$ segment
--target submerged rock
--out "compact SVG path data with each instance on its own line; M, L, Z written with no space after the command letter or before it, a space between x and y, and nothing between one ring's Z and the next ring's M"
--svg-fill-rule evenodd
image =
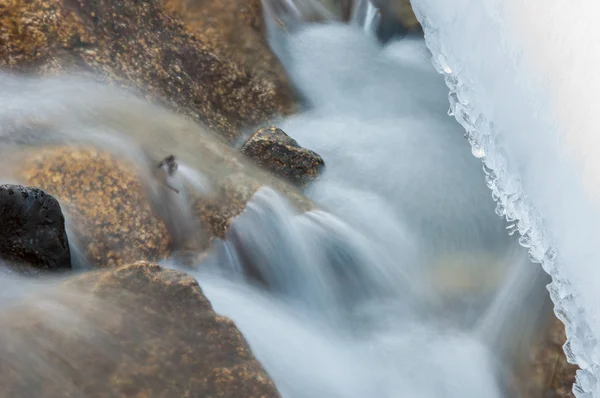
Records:
M30 185L38 186L59 199L68 218L68 222L79 247L88 261L95 266L113 266L126 264L140 259L153 261L166 257L169 252L171 240L167 225L155 212L142 183L142 178L136 171L135 167L106 152L89 147L60 146L41 149L34 149L21 159L17 171L18 178Z
M210 39L213 31L218 32L226 25L221 24L213 26L202 35L193 33L172 17L158 0L135 1L119 0L8 0L0 2L0 68L23 72L31 71L46 74L68 73L72 71L91 72L100 79L114 85L132 88L145 94L147 98L162 102L197 121L202 122L228 140L234 140L245 126L260 124L277 114L291 112L294 106L293 94L284 82L277 83L265 74L260 76L254 75L252 69L217 50ZM278 64L274 58L263 60L271 65ZM237 24L227 28L232 30L237 28Z
M248 203L259 189L266 186L272 187L280 194L292 203L294 207L300 211L307 211L314 208L314 204L302 195L292 187L281 181L264 179L248 173L238 172L229 175L220 181L215 191L208 195L196 196L194 202L194 210L202 222L207 227L211 238L225 238L229 229L231 222L245 210Z
M0 258L11 263L25 264L36 268L47 269L71 268L71 259L68 239L65 229L65 221L59 202L53 197L39 189L14 185L0 185Z
M36 397L43 398L76 397L187 397L273 398L279 395L272 381L252 353L245 339L231 320L216 314L195 279L184 273L145 263L138 263L119 268L84 274L68 281L58 289L47 291L4 310L0 316L0 397Z
M574 398L572 390L575 380L576 371L580 368L568 362L562 346L566 343L564 324L552 314L545 335L532 346L530 361L527 368L519 377L521 396L529 398Z
M319 155L312 151L301 147L297 142L280 129L273 127L258 129L245 143L241 148L241 152L253 160L254 163L270 171L274 174L292 183L300 186L304 186L319 176L325 165L324 161Z

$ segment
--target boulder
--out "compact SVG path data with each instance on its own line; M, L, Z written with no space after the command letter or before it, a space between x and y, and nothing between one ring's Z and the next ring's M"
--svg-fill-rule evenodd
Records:
M90 263L95 266L115 266L130 263L139 259L152 261L167 257L172 243L167 225L155 212L144 185L142 176L138 172L135 166L107 152L90 147L80 146L57 146L33 149L20 157L16 173L19 180L38 187L58 198L66 215L72 239L76 239L76 244Z
M81 71L90 73L102 81L140 91L149 99L162 103L206 125L228 141L235 140L243 128L261 123L278 114L291 112L294 107L294 97L291 89L283 82L271 81L269 77L253 75L253 70L232 57L224 56L206 36L196 35L171 16L158 0L135 1L121 0L7 0L0 2L0 69L22 72L35 72L45 74L57 74ZM278 65L275 59L265 60L268 65Z
M280 177L298 186L305 186L311 181L318 177L324 168L325 164L322 158L313 151L303 148L283 131L275 127L270 127L260 129L250 136L250 137L241 148L241 152L250 158L254 163Z
M0 315L0 397L29 397L48 398L71 397L220 397L275 398L279 395L271 379L253 355L245 339L231 320L215 313L195 279L184 273L145 263L137 263L115 269L98 271L77 276L61 285L9 306Z
M40 269L71 269L71 259L68 239L65 229L65 220L59 202L52 196L39 189L14 185L0 185L0 236L0 258L11 263L25 264Z
M260 0L161 0L165 7L174 17L183 22L188 31L202 42L210 45L216 52L226 59L231 60L245 69L266 89L272 89L271 96L276 99L279 94L281 104L290 101L281 95L291 95L291 88L285 72L278 59L271 50L266 39L266 29Z

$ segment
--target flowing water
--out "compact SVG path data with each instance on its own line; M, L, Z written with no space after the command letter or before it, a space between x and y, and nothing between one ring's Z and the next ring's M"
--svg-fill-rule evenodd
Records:
M409 37L382 45L371 33L377 15L368 8L355 13L356 26L337 23L302 24L302 11L287 13L288 21L295 21L294 28L282 33L270 19L270 41L307 104L303 113L279 121L279 126L302 145L321 154L328 166L323 176L305 191L318 208L303 214L272 189L264 186L254 197L243 214L235 219L225 240L217 242L206 260L192 271L217 311L234 319L284 397L491 397L514 396L512 375L522 360L532 336L541 329L548 299L542 269L530 263L527 253L507 231L507 224L497 215L480 161L472 153L461 126L448 116L448 89L431 64L429 51L422 39ZM198 126L123 92L105 88L82 77L39 79L1 75L0 108L2 150L13 159L29 147L51 143L91 143L125 155L141 170L150 194L182 235L196 232L197 225L187 223L190 210L185 190L175 203L159 196L147 167L149 161L173 153L181 160L180 182L189 192L200 194L213 190L212 181L230 167L228 149ZM254 266L262 277L262 285L245 280L242 270ZM1 176L8 181L12 177L6 161ZM20 294L9 291L6 301L17 300ZM168 259L166 266L183 267L173 259ZM273 9L267 8L267 18L272 18ZM299 2L286 2L288 9Z

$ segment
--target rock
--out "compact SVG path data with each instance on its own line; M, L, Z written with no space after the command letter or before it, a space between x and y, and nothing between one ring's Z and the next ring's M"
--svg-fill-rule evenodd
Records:
M572 388L575 381L575 375L578 367L568 363L562 347L566 342L566 337L563 323L552 314L545 336L532 346L530 362L525 370L518 377L518 383L521 387L521 396L529 398L574 398Z
M407 31L420 31L421 28L413 10L410 0L372 0L382 11L383 14L389 13L389 15Z
M272 90L271 96L278 99L280 103L288 103L292 92L287 76L278 59L271 50L266 39L266 29L260 0L161 0L166 9L179 20L183 22L187 29L202 42L210 45L215 51L226 59L234 61L248 71L263 88Z
M261 123L278 114L291 112L295 106L293 92L286 84L269 80L266 76L254 76L251 69L216 50L207 37L193 34L179 22L171 17L158 0L135 1L121 0L7 0L0 2L0 68L22 72L36 72L44 74L55 74L85 71L110 84L139 90L149 99L163 103L195 120L203 123L229 141L236 139L243 128ZM274 58L263 62L276 63Z
M232 221L245 210L248 203L256 192L262 187L270 186L292 203L300 211L307 211L314 208L314 204L291 187L282 181L265 179L250 173L239 172L231 174L219 182L216 191L209 195L196 197L194 203L194 209L203 224L208 228L211 239L218 238L225 238Z
M71 259L69 245L65 227L65 221L59 202L53 197L39 189L13 185L0 185L0 236L0 258L6 261L26 264L41 269L71 269Z
M216 314L196 281L184 273L145 263L138 263L120 268L89 273L71 279L54 291L45 292L7 309L0 314L0 397L29 397L48 398L71 397L224 397L273 398L279 395L272 381L252 353L245 339L231 320Z
M115 266L133 262L139 259L153 261L166 257L171 245L171 238L166 224L155 212L142 182L142 178L137 172L135 166L108 153L91 147L75 146L60 146L41 149L34 149L21 157L17 171L18 178L27 184L37 186L56 197L61 202L73 237L87 259L94 266Z
M304 186L319 176L325 165L323 159L316 153L307 149L300 147L296 141L291 138L282 130L275 127L258 129L245 143L241 148L241 152L253 160L254 163L270 171L274 174L298 186Z
M198 214L203 224L208 228L211 237L224 238L230 224L233 219L243 212L248 202L254 194L262 185L259 181L249 177L242 173L231 175L222 181L214 194L201 197L197 197L195 203L195 213Z

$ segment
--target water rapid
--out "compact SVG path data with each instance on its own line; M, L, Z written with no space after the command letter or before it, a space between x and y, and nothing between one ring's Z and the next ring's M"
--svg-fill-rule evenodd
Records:
M245 213L234 221L229 235L210 262L235 270L254 263L265 278L270 291L201 273L198 278L217 309L236 321L285 396L294 397L495 396L509 395L510 367L539 324L546 304L545 279L529 262L524 250L506 232L504 222L495 215L478 160L472 157L459 126L447 115L446 87L435 75L422 40L409 38L383 46L357 28L334 24L308 26L276 42L284 48L279 54L308 103L307 111L282 121L280 126L303 145L320 153L327 161L327 173L306 192L324 211L297 214L270 190L259 192Z

